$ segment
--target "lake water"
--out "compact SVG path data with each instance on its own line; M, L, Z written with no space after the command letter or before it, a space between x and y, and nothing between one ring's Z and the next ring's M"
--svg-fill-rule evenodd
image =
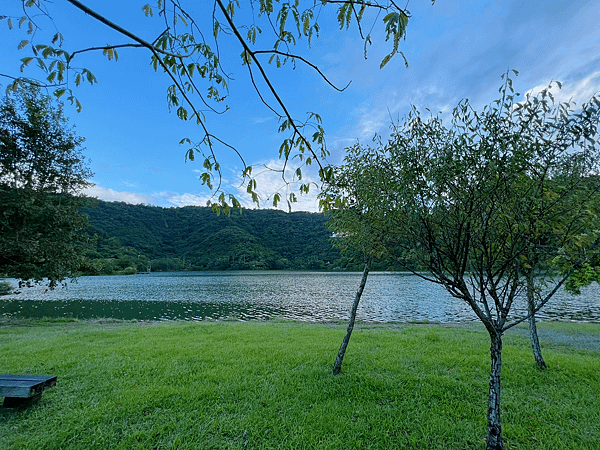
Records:
M228 319L249 320L286 319L304 321L347 320L362 274L341 272L329 273L315 272L259 271L229 272L194 272L154 273L145 275L81 277L77 282L50 292L40 286L22 289L20 293L0 297L0 315L25 318L44 317L107 318L149 320L209 320ZM451 322L476 320L474 314L466 304L450 296L443 288L411 274L370 273L357 315L360 319L376 322L401 321L428 321ZM582 296L572 296L561 290L538 315L541 320L568 320L600 322L600 287L594 285L582 290ZM524 304L518 304L517 309L523 310Z

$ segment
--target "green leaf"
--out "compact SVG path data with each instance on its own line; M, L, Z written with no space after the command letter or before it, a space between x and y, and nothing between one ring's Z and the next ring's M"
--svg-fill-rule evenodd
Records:
M380 65L380 69L383 69L391 59L393 55L391 54L389 54L385 56Z
M345 28L348 29L350 22L353 3L343 3L338 10L337 20L341 29Z
M177 115L179 118L180 119L185 121L188 118L188 114L187 109L182 106L180 106L177 110Z
M308 16L306 16L304 17L303 26L303 33L305 36L309 36L310 24L310 20Z
M277 207L279 203L281 200L281 195L279 193L275 193L273 197L273 201L272 203L273 207Z
M85 69L82 72L86 74L87 80L90 84L93 84L98 81L97 80L95 76L89 70Z
M148 17L153 17L153 12L152 7L148 4L147 4L142 7L142 11L143 10L145 16Z
M235 13L235 8L234 1L232 0L227 4L226 10L230 17L233 17Z
M28 66L34 59L33 57L26 57L21 59L22 64L21 67L21 71L23 71L24 67Z

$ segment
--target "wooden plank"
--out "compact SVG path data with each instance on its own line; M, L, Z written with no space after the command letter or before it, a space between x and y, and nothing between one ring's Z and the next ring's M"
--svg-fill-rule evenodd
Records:
M0 374L0 397L10 397L29 398L41 393L45 389L55 386L57 378L56 376L18 375Z
M33 404L37 403L41 398L42 394L41 392L29 398L5 397L3 405L4 409L8 411L13 410L18 410L23 409Z

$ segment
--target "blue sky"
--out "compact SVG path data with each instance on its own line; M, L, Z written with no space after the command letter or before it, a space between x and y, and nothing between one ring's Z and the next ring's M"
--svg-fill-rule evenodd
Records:
M297 50L315 64L337 85L352 84L341 94L328 86L318 75L306 67L269 69L275 85L294 115L302 118L308 110L318 112L323 119L331 163L340 163L346 147L358 141L368 143L376 132L386 137L391 120L402 118L413 104L421 110L448 112L464 97L479 107L495 99L503 72L514 68L521 73L514 82L518 91L538 90L554 79L564 83L559 100L573 99L579 104L600 90L600 2L588 0L555 1L473 0L438 0L433 6L429 0L412 0L407 7L411 14L406 37L400 46L409 62L408 70L398 55L381 71L378 65L391 44L384 42L379 18L373 32L373 43L365 61L362 42L354 25L347 31L339 31L333 10L321 13L321 34L308 50L304 42ZM89 194L105 200L166 206L205 205L212 193L198 181L201 162L185 162L185 148L178 143L185 136L193 140L201 135L197 125L181 121L168 110L166 100L167 76L153 71L146 51L123 49L118 62L106 61L101 54L82 55L77 64L90 69L98 79L98 85L75 88L84 109L80 114L67 105L66 112L79 135L86 137L85 153L95 174ZM249 165L280 167L277 150L284 136L277 133L277 117L263 105L250 84L246 70L240 63L241 46L226 35L220 43L223 67L232 75L227 114L206 116L210 131L236 147ZM79 47L128 42L62 0L55 0L48 9L66 40L64 46L69 52ZM148 0L85 0L86 5L151 42L162 30L159 18L146 19L141 8ZM18 43L27 37L23 31L8 29L5 21L0 22L0 73L18 75L19 59L28 55L28 50L16 51ZM238 195L245 205L253 207L243 188L239 189L241 162L233 153L223 150L218 155L223 168L225 188ZM265 171L257 180L263 206L269 206L269 197L279 189L287 190L277 173ZM293 210L317 211L316 189L300 197ZM209 19L213 9L203 10L210 1L183 1L202 18ZM21 16L20 0L11 0L0 7L0 15ZM44 36L54 34L54 26L40 18L43 28L35 39L44 43ZM241 0L241 10L235 17L240 24L249 20L248 2ZM317 180L316 173L309 171L304 176ZM24 73L35 77L35 69ZM0 83L6 85L8 79L0 77Z

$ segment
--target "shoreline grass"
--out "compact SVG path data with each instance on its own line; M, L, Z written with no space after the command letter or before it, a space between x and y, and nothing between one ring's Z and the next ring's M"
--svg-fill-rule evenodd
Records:
M7 449L200 449L322 449L473 449L484 448L489 368L489 340L486 332L473 326L422 324L365 324L355 329L340 376L331 376L331 367L345 331L345 324L309 324L289 322L206 322L135 323L115 321L28 321L0 322L0 373L57 374L58 385L44 393L40 403L17 413L0 412L0 448ZM600 438L600 353L562 343L541 344L549 368L542 372L535 366L527 337L516 332L504 337L502 384L503 431L506 449L597 449ZM541 323L539 328L561 333L599 335L600 324Z

